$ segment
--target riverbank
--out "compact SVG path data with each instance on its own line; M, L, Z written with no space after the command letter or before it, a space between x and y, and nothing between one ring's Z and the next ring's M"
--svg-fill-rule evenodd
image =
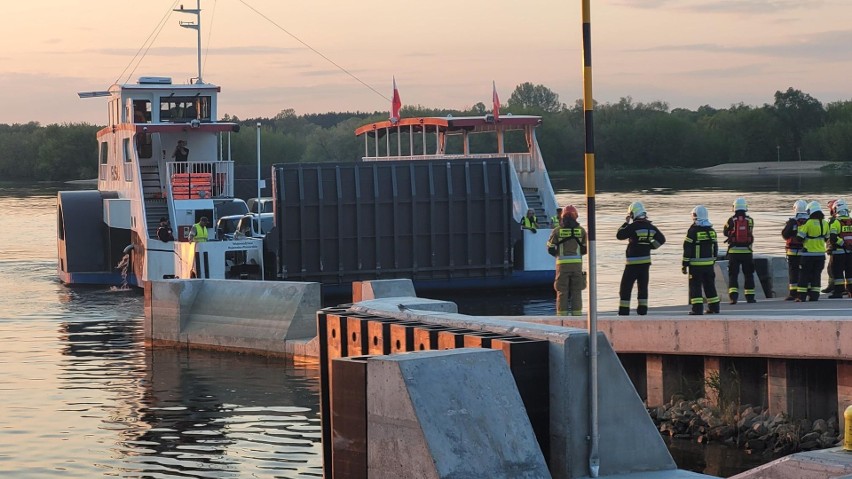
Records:
M738 163L727 163L709 167L696 169L695 171L702 174L723 175L728 175L732 174L741 175L789 175L794 174L798 175L807 174L818 175L826 173L825 168L833 163L825 161L793 161L791 162L760 162Z

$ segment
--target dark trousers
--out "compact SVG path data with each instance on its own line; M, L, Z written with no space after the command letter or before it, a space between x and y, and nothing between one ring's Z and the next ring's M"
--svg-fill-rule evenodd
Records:
M847 289L852 292L852 253L837 254L836 252L831 256L832 260L830 266L831 276L833 279L833 285L835 294L841 293Z
M813 301L819 298L822 271L825 265L825 255L819 256L801 256L800 263L800 269L798 287L799 298L803 300L807 297Z
M754 297L755 293L754 266L753 253L730 253L728 256L728 290L729 296L733 299L737 298L739 289L738 280L738 275L741 268L744 276L744 293L747 297Z
M715 284L715 272L713 266L689 266L689 290L690 302L693 311L700 314L703 308L704 300L706 298L709 312L718 313L720 299L717 292Z
M796 255L788 255L786 257L788 266L789 290L789 294L794 297L797 290L800 268L800 256Z
M642 315L647 313L649 290L648 292L650 263L642 264L626 265L621 280L619 292L620 297L619 308L619 314L629 314L631 296L634 282L637 284L638 292L638 304L637 313Z

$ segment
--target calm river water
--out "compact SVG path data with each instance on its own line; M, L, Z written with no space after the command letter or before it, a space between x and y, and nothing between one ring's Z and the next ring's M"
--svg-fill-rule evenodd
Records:
M66 185L27 185L0 183L0 405L0 476L20 478L99 477L152 478L321 478L318 373L316 366L242 355L144 348L142 334L142 298L138 291L115 291L104 288L65 288L55 276L55 196L58 189L74 189ZM783 246L779 234L793 201L800 196L824 202L847 191L849 177L758 177L736 182L724 179L658 176L653 177L598 179L598 221L599 310L615 310L624 246L613 238L631 200L643 200L652 218L670 241L655 254L652 270L651 306L684 304L687 283L680 273L680 249L693 205L706 204L717 227L723 223L736 196L747 196L756 225L757 252L782 254ZM766 461L718 446L702 446L677 442L670 447L680 468L726 477ZM461 312L472 314L554 314L552 291L534 293L447 297L459 303ZM584 204L581 178L554 181L560 203ZM585 208L581 208L581 222L585 224Z

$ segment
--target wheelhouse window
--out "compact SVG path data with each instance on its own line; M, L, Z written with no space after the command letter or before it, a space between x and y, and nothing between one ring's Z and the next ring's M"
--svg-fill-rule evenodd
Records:
M99 143L99 180L106 180L108 171L108 159L109 147L108 143L104 141Z
M162 98L160 104L160 122L185 123L194 120L207 121L211 121L211 96L188 96L184 97L176 96Z
M124 138L122 144L123 142L124 166L124 178L126 182L131 182L133 177L132 160L133 159L130 140L129 138Z
M147 123L151 121L151 102L147 100L133 100L133 113L134 123Z

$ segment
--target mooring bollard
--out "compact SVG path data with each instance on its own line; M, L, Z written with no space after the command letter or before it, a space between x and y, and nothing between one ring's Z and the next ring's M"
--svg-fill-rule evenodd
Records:
M852 404L844 410L844 432L843 449L846 451L852 451Z

